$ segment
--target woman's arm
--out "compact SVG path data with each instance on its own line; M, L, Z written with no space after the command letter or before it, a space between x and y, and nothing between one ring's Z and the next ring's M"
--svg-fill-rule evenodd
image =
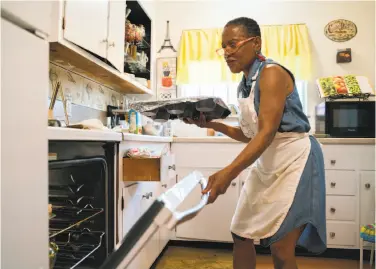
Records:
M189 118L185 119L184 118L184 122L188 124L194 124L199 127L202 128L210 128L222 133L231 138L240 142L248 143L250 140L250 138L246 137L240 128L241 127L236 127L230 126L220 122L200 122L199 120L187 119Z
M250 138L246 137L243 132L239 127L230 126L220 122L208 122L206 125L207 128L210 128L222 133L231 138L240 142L247 143L250 141Z
M230 165L228 168L235 177L256 161L272 142L278 130L283 113L284 110L286 97L293 91L293 82L290 76L282 67L275 65L268 65L263 71L260 78L260 107L258 121L259 129L256 135Z

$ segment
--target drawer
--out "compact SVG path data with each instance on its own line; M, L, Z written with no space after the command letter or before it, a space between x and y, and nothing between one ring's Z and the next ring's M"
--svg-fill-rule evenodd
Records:
M355 172L355 171L328 170L327 170L325 171L326 181L326 194L331 195L356 195L357 186L356 182L357 176Z
M351 145L323 145L324 163L326 169L338 169L351 170L355 170L357 166L360 153L358 150L357 146Z
M357 220L356 219L356 207L357 205L355 197L349 196L327 196L326 199L326 219L329 220L353 221Z
M122 163L122 175L123 181L128 181L132 182L139 181L159 181L164 182L175 176L175 166L172 162L174 155L168 154L158 158L146 158L142 159L132 158L123 158Z
M351 247L357 246L357 242L358 238L357 236L358 232L356 225L352 223L344 223L332 221L328 221L327 224L327 244L329 245L344 246L348 246L346 247L353 246Z

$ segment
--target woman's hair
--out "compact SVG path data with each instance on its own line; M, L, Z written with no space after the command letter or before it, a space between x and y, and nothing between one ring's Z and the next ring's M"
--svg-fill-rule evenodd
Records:
M244 17L238 17L240 18L236 18L228 22L225 26L226 27L231 25L232 26L243 26L249 36L260 36L261 38L261 33L260 28L257 22L254 20L250 18Z

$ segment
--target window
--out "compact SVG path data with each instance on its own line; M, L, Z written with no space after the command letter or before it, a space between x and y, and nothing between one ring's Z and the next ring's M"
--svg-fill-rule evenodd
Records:
M182 97L205 96L215 96L220 98L227 104L237 104L237 92L238 82L230 82L228 83L221 83L217 84L203 83L179 85L178 90L178 96ZM303 108L303 112L307 114L307 81L296 81L296 85L297 89Z

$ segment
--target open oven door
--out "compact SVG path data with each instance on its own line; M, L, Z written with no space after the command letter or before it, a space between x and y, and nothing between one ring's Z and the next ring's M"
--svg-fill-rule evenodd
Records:
M200 212L208 202L209 194L204 194L198 204L194 207L182 212L177 211L178 207L182 204L199 183L202 190L207 186L207 180L200 172L194 171L170 189L157 198L149 208L140 218L130 230L124 238L121 243L117 245L116 250L106 260L100 268L103 269L123 269L127 267L153 235L160 227L166 227L171 230L177 225L192 218Z

